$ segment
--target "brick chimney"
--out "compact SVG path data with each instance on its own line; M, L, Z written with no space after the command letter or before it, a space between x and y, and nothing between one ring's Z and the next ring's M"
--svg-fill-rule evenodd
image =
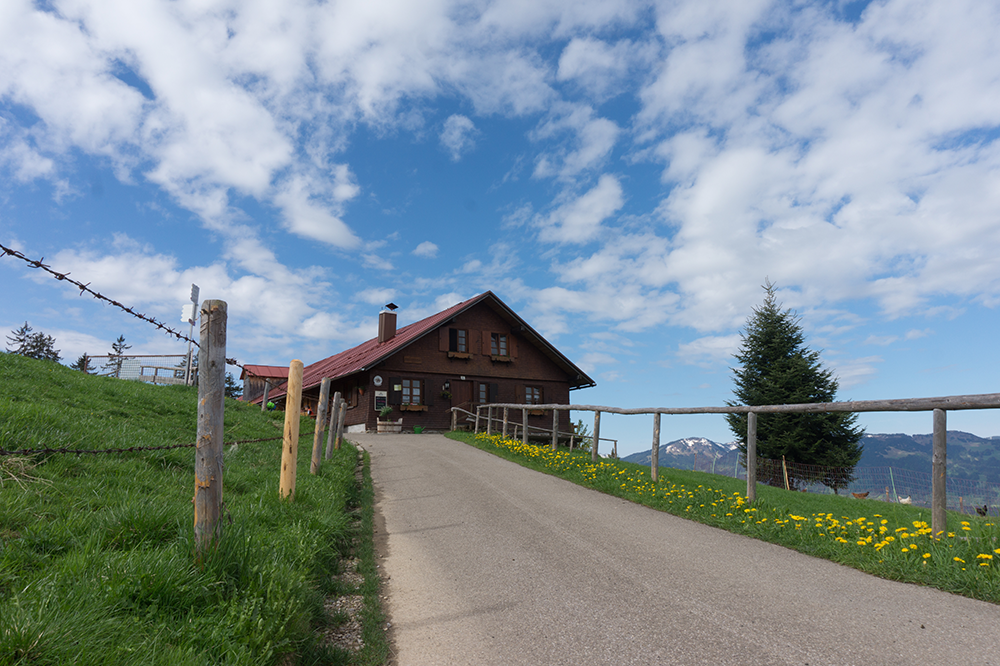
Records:
M378 334L378 342L383 343L389 341L395 336L396 330L397 314L393 311L398 307L391 303L379 313Z

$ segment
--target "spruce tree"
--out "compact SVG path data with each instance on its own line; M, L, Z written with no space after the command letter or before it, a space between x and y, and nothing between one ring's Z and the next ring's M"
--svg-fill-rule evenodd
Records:
M26 321L23 326L13 331L11 336L7 336L7 340L14 348L6 348L9 353L21 355L36 359L57 361L61 361L60 350L54 349L55 339L41 332L35 332Z
M97 368L92 363L90 357L86 354L82 354L75 363L69 366L72 369L79 370L87 374L93 374L97 372Z
M833 402L839 385L830 371L822 367L818 352L806 348L798 316L792 310L782 310L776 299L775 286L768 281L764 286L766 294L763 304L755 308L741 333L742 345L735 357L740 366L733 369L736 401L728 405L771 405ZM762 458L832 468L836 469L790 472L789 483L819 481L836 491L847 486L853 478L853 469L861 457L862 447L860 443L864 430L856 425L857 414L841 412L836 413L782 414L759 414L757 422L757 455ZM731 414L726 417L731 429L739 441L741 451L746 454L747 414ZM762 471L757 480L775 485L783 485L783 481L759 466Z

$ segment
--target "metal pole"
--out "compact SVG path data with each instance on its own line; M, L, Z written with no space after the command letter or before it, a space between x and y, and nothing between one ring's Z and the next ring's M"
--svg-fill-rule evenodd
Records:
M196 455L195 466L194 522L194 535L197 557L199 561L222 536L221 508L223 493L223 461L227 304L220 300L206 300L200 328L200 353L198 393Z
M937 408L933 412L933 436L932 443L933 450L932 465L932 505L931 509L932 525L932 535L935 539L940 538L946 531L946 411Z

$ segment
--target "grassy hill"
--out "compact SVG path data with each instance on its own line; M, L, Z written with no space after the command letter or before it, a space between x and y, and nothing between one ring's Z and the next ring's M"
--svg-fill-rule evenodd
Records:
M360 485L354 476L358 452L348 445L324 463L321 475L308 474L313 421L303 418L295 501L278 499L281 440L225 447L224 534L219 548L196 567L193 555L194 448L118 453L65 453L0 455L0 664L318 664L383 663L386 642L366 631L366 653L354 656L325 644L321 633L346 618L329 616L323 602L344 593L365 594L365 626L376 627L382 620L377 602L377 579L369 546L359 546L369 563L362 591L349 590L335 575L359 533L356 507L366 503L370 521L370 476ZM40 448L82 450L164 446L193 443L196 438L197 389L180 386L158 386L87 375L50 362L0 353L0 448L7 451ZM226 400L225 439L229 441L281 436L283 413L264 414L244 403Z

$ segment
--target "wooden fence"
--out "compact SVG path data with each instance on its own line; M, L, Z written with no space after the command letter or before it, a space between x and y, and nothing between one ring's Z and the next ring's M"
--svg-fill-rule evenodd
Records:
M947 454L946 411L989 409L1000 409L1000 393L931 398L754 406L739 405L720 407L674 408L620 408L592 405L530 405L499 403L476 406L476 432L479 432L479 417L482 410L487 410L487 423L493 423L493 409L521 409L526 424L528 410L553 410L552 449L556 448L558 440L556 429L559 411L594 411L593 444L591 448L592 460L597 461L599 454L601 413L628 415L653 415L653 438L651 454L651 477L654 482L658 479L658 457L661 415L704 414L747 414L747 497L749 502L756 501L756 423L758 414L785 413L875 412L907 412L928 411L933 413L931 529L935 538L941 537L946 527L946 466Z

